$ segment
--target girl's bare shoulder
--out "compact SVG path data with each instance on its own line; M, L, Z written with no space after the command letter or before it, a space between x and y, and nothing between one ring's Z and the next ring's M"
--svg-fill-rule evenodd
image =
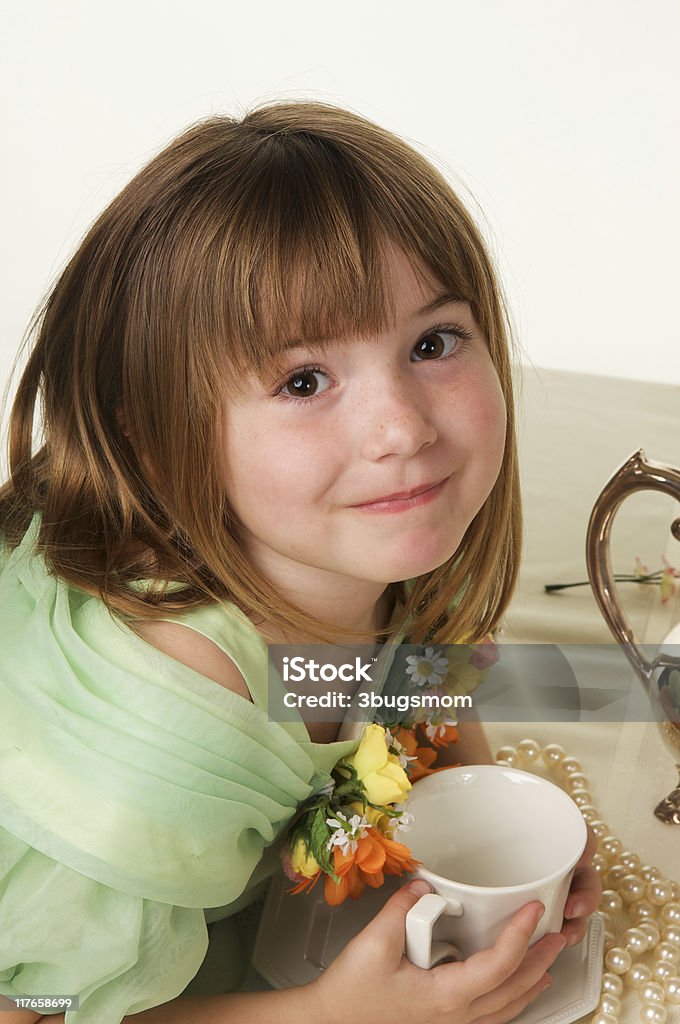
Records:
M228 655L211 640L191 627L175 622L160 620L137 620L133 625L134 631L144 640L168 656L250 701L252 698L242 674Z

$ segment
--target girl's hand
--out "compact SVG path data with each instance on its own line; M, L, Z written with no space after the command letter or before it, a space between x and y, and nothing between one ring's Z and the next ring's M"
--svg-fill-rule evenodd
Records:
M596 837L588 826L588 840L582 856L576 866L565 908L565 918L561 933L566 939L568 945L576 945L584 936L588 926L588 918L598 907L602 890L600 877L591 864L596 848Z
M394 894L375 918L348 945L322 976L313 983L319 1008L318 1019L331 1024L346 1024L347 1019L360 1020L365 1023L383 1021L387 1015L397 1015L401 1024L503 1024L516 1016L551 983L546 972L566 944L564 936L554 933L546 936L529 949L529 940L545 908L537 901L527 904L510 921L493 947L470 956L464 962L443 964L430 970L415 967L404 955L406 915L424 892L431 891L427 883L416 879Z

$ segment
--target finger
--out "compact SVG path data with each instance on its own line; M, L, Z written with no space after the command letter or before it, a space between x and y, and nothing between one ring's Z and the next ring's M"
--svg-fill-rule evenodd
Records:
M589 917L574 919L564 923L560 933L565 939L568 946L573 946L582 941L587 931L589 923Z
M532 988L496 1012L486 1014L474 1020L474 1024L503 1024L514 1019L521 1012L535 999L551 985L552 981L550 975L543 975Z
M459 977L459 984L464 986L467 998L471 1000L495 989L515 972L524 959L532 936L545 908L540 902L534 901L520 909L505 927L494 945L490 948L471 955L465 962L465 978ZM446 964L437 970L446 970ZM460 965L448 965L456 968Z
M601 896L601 882L599 874L589 865L583 865L575 870L568 898L565 907L565 919L586 917L597 909Z
M369 955L370 949L374 949L396 967L400 962L404 952L405 938L405 924L406 916L424 894L432 892L432 887L422 879L414 879L391 896L379 912L352 941L352 945L360 943L363 957Z
M476 1015L484 1015L496 1012L512 1002L523 997L528 991L532 991L545 975L548 968L552 966L556 958L565 946L565 941L562 935L550 933L529 949L520 966L508 979L492 991L485 992L472 1002L471 1009Z

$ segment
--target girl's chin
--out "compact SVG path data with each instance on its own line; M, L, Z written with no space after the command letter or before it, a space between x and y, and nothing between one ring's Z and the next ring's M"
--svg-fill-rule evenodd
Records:
M449 560L456 552L458 544L452 548L450 540L445 544L435 544L424 540L405 551L406 545L389 557L380 560L382 564L379 569L375 555L379 554L375 551L371 559L374 563L377 571L376 575L379 579L392 582L405 581L431 572L437 569Z

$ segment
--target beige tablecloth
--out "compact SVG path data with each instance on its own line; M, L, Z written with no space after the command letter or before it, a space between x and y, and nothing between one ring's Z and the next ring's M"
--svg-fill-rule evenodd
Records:
M587 586L546 595L545 583L586 580L585 537L590 510L608 478L633 452L642 447L650 460L680 465L680 386L642 383L528 368L524 371L520 399L520 448L525 507L525 552L518 590L505 622L501 641L516 643L608 643L612 639ZM583 723L569 722L534 725L499 723L486 726L492 745L517 742L528 733L544 744L556 741L582 762L597 809L626 847L637 852L645 863L655 864L669 877L680 881L680 826L666 826L653 816L652 809L677 781L671 755L661 743L657 727L650 723ZM615 572L632 572L636 555L652 569L660 567L663 555L675 566L680 565L680 546L669 533L670 522L680 511L671 498L656 493L629 497L616 518L612 547ZM620 592L637 635L644 643L657 644L680 619L680 595L662 605L658 588L624 584ZM624 1024L638 1019L635 1003L628 997L624 1006ZM668 1021L680 1019L680 1010L674 1010Z

